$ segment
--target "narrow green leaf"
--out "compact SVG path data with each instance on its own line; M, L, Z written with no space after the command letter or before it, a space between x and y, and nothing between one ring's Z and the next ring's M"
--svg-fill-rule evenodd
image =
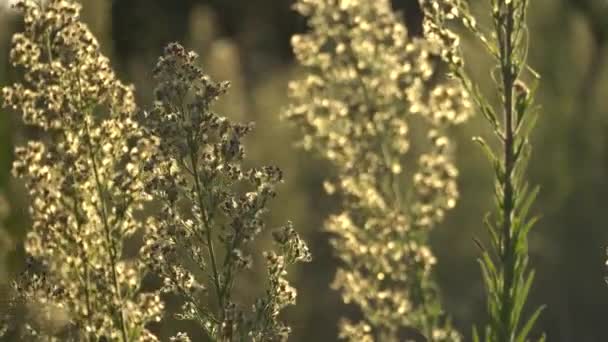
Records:
M483 138L476 136L478 137L473 137L473 141L481 146L482 149L489 161L493 163L497 162L498 160L494 153L491 149L487 144Z
M531 229L536 223L539 219L538 215L534 217L532 217L521 229L521 234L525 236L527 236L527 235Z
M523 326L521 331L516 340L518 342L526 342L526 339L529 333L541 314L545 307L544 305L543 305L536 310L528 320L527 323ZM545 341L545 336L543 335L539 341Z
M525 219L527 216L529 212L529 210L536 199L540 190L540 186L536 186L532 191L530 194L528 194L522 202L519 208L516 208L517 212L517 214L521 219Z
M519 324L519 319L523 310L523 306L524 306L529 294L530 289L534 279L535 273L532 271L527 277L525 282L523 286L522 286L517 294L513 308L513 314L512 318L515 327Z

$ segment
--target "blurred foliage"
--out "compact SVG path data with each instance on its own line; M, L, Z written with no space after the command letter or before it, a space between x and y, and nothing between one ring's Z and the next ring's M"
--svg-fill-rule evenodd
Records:
M310 244L313 262L299 268L292 283L298 290L298 305L288 310L287 319L293 328L292 341L336 341L338 317L358 317L355 308L341 304L339 294L329 288L337 263L329 247L327 234L320 229L323 219L336 208L336 203L324 195L321 184L329 170L326 164L293 147L295 136L286 123L279 120L279 114L286 104L286 82L297 74L288 40L292 33L304 31L304 20L289 9L293 1L275 0L187 0L173 1L151 0L84 0L84 16L124 80L136 84L140 105L148 104L152 93L151 70L164 45L172 41L180 41L201 54L203 68L218 80L230 80L234 85L217 110L234 114L233 120L256 121L257 129L246 143L252 159L258 166L272 161L285 170L286 182L279 190L281 201L273 202L271 224L278 224L290 217ZM534 211L543 215L530 240L531 263L538 272L529 302L531 308L546 302L547 308L537 325L538 330L547 332L547 341L607 341L608 335L605 325L608 291L604 278L605 247L608 243L608 218L603 215L608 199L608 102L608 18L608 2L601 0L537 0L530 4L530 63L542 76L538 99L543 109L532 143L534 147L530 168L530 182L542 186ZM482 323L485 308L483 286L477 260L478 251L471 238L486 236L482 222L483 215L492 205L492 171L477 148L471 141L471 136L491 134L479 116L454 132L458 137L461 199L457 207L433 234L431 241L438 260L437 273L445 304L459 329L468 334L474 322ZM0 112L0 192L4 192L12 210L5 223L9 238L18 242L28 227L27 202L22 185L9 177L12 147L36 133L19 124L15 113ZM12 83L16 78L7 61L10 38L18 22L10 12L0 9L0 84ZM488 61L482 57L480 45L465 41L470 70L484 86L492 86L487 71ZM412 0L393 0L395 7L405 11L410 32L418 33L419 14ZM9 255L8 269L15 271L22 265L19 243ZM169 323L155 328L165 337L185 326ZM0 242L0 257L7 249ZM0 266L0 283L6 281Z

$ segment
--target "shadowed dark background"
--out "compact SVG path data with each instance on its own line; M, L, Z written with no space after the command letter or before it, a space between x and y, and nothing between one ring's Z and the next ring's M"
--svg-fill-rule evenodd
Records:
M256 131L248 141L249 157L257 164L276 164L285 170L286 181L273 205L270 221L278 223L291 218L311 245L314 261L293 271L292 278L298 292L298 305L287 310L285 315L293 329L292 341L335 341L337 320L342 316L357 317L356 308L342 304L338 293L329 288L337 263L328 244L328 235L321 229L324 218L337 209L337 204L323 194L321 184L329 166L292 146L297 136L279 116L287 102L286 86L289 79L297 76L289 41L292 34L306 29L305 21L290 10L293 0L179 0L84 0L83 19L89 24L124 81L135 83L139 104L146 107L152 96L152 68L163 47L171 41L179 41L200 54L203 66L215 79L230 80L233 84L230 94L219 104L219 111L237 120L257 122ZM547 305L536 329L547 332L548 341L607 341L608 285L604 282L606 249L608 241L608 99L608 2L600 0L538 0L531 3L529 25L531 42L528 62L543 76L538 101L544 108L532 141L534 148L529 174L530 182L541 185L541 194L534 209L542 218L530 237L531 263L538 273L528 306ZM445 306L459 329L469 338L472 325L485 322L484 293L473 237L487 238L481 219L491 207L492 184L491 169L470 137L488 134L487 126L480 115L457 131L461 197L457 207L432 234L432 247L438 259L436 277L441 287ZM14 250L0 243L0 258L9 250L5 265L0 265L0 283L8 279L7 272L19 269L22 257L20 240L28 229L27 202L22 185L9 177L13 145L22 143L30 134L14 113L0 110L0 191L6 195L11 208L6 224L6 232L0 232L0 240L13 241ZM19 19L5 9L0 9L0 85L14 81L18 77L7 63L11 34L19 29ZM469 68L489 89L488 62L479 45L465 39ZM421 17L415 0L393 0L394 7L403 12L411 35L420 35ZM182 323L154 327L163 337L170 336ZM484 13L481 7L475 13Z

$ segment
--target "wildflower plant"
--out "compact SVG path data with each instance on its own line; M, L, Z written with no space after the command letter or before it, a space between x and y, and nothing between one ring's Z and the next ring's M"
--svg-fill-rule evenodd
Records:
M180 44L173 43L167 46L154 71L157 82L154 107L143 115L149 132L161 141L159 151L147 166L155 172L145 188L162 204L158 214L150 220L149 226L154 228L155 236L148 240L146 247L148 258L156 261L153 268L163 277L164 291L180 295L185 301L178 318L196 321L212 341L285 341L290 330L278 317L283 307L295 303L296 292L285 279L286 269L289 265L302 261L309 261L311 257L307 247L289 223L273 232L279 250L263 252L269 279L265 294L248 309L238 302L234 283L254 264L253 248L260 233L267 230L264 218L268 201L275 196L275 186L282 181L282 173L278 168L270 166L251 168L244 166L244 150L242 140L254 126L233 123L213 111L213 103L228 90L228 82L213 82L196 64L197 54L186 51ZM188 340L188 335L180 333L173 340Z
M123 84L116 77L107 58L100 53L97 40L79 19L80 5L70 0L50 0L43 2L26 0L17 2L16 7L24 16L24 31L14 35L10 57L12 64L24 72L24 81L2 89L3 105L23 113L23 122L44 132L43 138L17 148L13 171L14 175L24 180L31 199L30 213L34 224L25 241L25 249L32 262L27 264L23 280L16 283L18 295L44 312L50 307L66 313L69 325L58 331L42 330L32 326L29 341L46 336L47 340L112 341L152 341L156 339L145 325L159 319L163 307L157 293L141 291L141 281L149 269L140 254L128 259L123 252L125 241L139 231L146 232L145 226L135 217L145 200L144 185L148 174L143 168L143 161L149 160L156 149L157 141L145 135L135 119L136 109L132 87Z
M340 338L356 341L398 341L410 337L411 329L417 329L431 341L458 341L460 335L452 328L441 307L438 289L432 278L432 270L437 261L428 247L428 232L442 221L446 212L455 206L458 195L456 180L458 172L453 162L453 145L447 134L447 129L466 120L472 107L467 94L458 83L441 77L433 53L437 49L426 41L409 37L405 26L386 0L299 0L294 8L308 19L309 32L293 36L292 43L297 60L304 67L305 76L289 85L291 103L285 116L302 130L301 145L308 150L314 150L334 165L338 178L325 181L327 193L340 195L343 212L331 216L326 223L326 229L333 234L332 245L342 262L332 286L341 291L344 302L357 304L364 317L358 322L343 320L340 326ZM409 131L413 126L423 142L409 140Z
M482 253L480 261L487 294L487 304L489 323L481 336L474 330L474 339L496 342L529 341L529 335L543 307L535 310L529 318L524 318L522 314L534 277L534 272L528 268L528 235L537 218L528 218L529 210L538 192L538 188L530 188L525 180L524 175L531 148L529 141L530 132L537 118L537 110L533 103L538 76L526 63L528 44L528 33L526 23L528 0L490 0L492 29L488 30L479 27L464 2L457 0L431 1L423 0L422 6L426 14L425 33L430 40L438 41L448 47L441 56L450 66L452 74L472 93L478 108L490 124L494 134L500 144L500 149L494 150L480 137L475 138L489 158L495 173L495 190L496 214L487 216L486 223L490 236L490 248L486 249L479 243ZM492 73L500 100L500 106L494 107L481 92L477 84L468 77L464 69L464 62L460 55L457 35L448 28L447 22L455 19L460 20L479 40L497 64ZM530 90L523 79L532 78L534 85ZM502 111L502 121L498 116Z

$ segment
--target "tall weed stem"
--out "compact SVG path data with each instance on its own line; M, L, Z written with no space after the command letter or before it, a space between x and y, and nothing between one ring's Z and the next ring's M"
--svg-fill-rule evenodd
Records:
M482 252L480 262L487 295L488 322L483 339L489 342L522 342L530 340L528 336L543 308L537 308L529 318L523 319L523 311L534 277L534 272L529 269L528 244L528 235L537 218L528 218L528 213L538 192L538 187L530 190L524 175L530 152L529 136L537 117L537 109L533 104L538 76L526 63L527 51L529 45L526 22L528 0L490 0L493 28L488 36L484 29L478 27L465 2L458 0L445 0L438 2L421 0L425 14L425 34L449 47L441 56L450 66L452 73L471 93L479 109L490 125L495 137L502 147L494 150L480 137L473 138L480 145L492 164L495 174L495 201L497 206L494 223L489 215L485 221L490 235L490 248L486 249L480 241L476 240ZM459 19L481 43L496 63L496 67L492 73L497 89L500 104L497 109L479 89L478 85L467 76L457 42L459 37L446 26L446 21ZM474 328L474 341L481 341L480 333ZM526 77L532 80L534 86L530 90L525 82ZM502 111L502 120L498 119L498 111Z

